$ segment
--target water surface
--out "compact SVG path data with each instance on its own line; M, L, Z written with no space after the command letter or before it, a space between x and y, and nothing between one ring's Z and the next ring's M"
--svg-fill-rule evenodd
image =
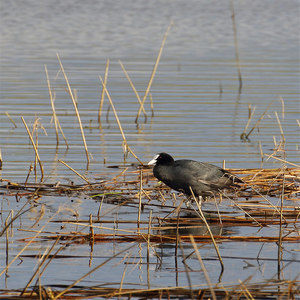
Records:
M34 153L21 119L22 115L30 127L38 117L45 130L39 129L39 153L45 169L46 182L83 182L77 176L58 162L60 158L79 172L84 173L90 178L98 177L110 179L120 171L108 169L108 165L123 164L122 138L112 111L106 119L108 102L105 98L101 130L97 122L98 110L102 90L98 75L104 76L106 60L110 59L108 87L129 145L143 162L149 161L155 153L162 151L169 152L177 158L190 158L222 165L223 159L229 168L280 168L281 163L273 159L261 161L260 144L264 154L271 154L282 138L275 112L277 112L284 135L287 160L299 165L299 41L299 1L234 1L243 86L240 94L236 66L230 6L228 1L62 1L12 1L1 5L0 106L0 145L3 162L1 178L15 182L24 182L31 164L34 160ZM225 261L224 284L235 284L253 274L253 282L272 279L277 276L276 254L278 247L274 244L230 242L221 244L220 249ZM43 284L70 283L89 271L90 246L74 244L65 250L63 254L80 255L75 259L71 258L54 261L43 276ZM150 276L151 286L187 285L185 274L175 277L174 246L154 246L163 253L163 263L157 266L155 256L151 257ZM174 23L166 42L160 63L150 91L154 102L154 114L152 118L148 99L145 105L148 116L147 123L141 115L138 126L134 121L139 107L138 102L119 64L119 59L123 62L141 98L146 89L164 33L172 20ZM82 195L71 197L43 196L39 203L47 205L45 217L50 218L60 205L76 210L81 219L87 220L90 213L95 215L100 203ZM7 288L23 288L27 282L37 259L23 257L22 262L16 261L9 270L9 276L0 285ZM72 88L77 91L78 107L92 160L87 172L85 154L76 115L55 54L59 53ZM38 216L38 208L23 216L19 228L14 227L10 240L9 261L25 246L20 237L31 237L32 233L17 230L30 228ZM70 147L66 149L62 138L57 149L44 65L48 67L58 117ZM125 265L114 265L114 272L110 272L113 264L109 264L87 279L87 284L120 283ZM210 244L204 244L200 250L213 283L219 280L218 262ZM249 142L241 142L240 136L247 122L249 105L256 109L250 129L272 102L258 129L253 130ZM285 258L288 265L283 276L288 280L294 280L300 256L294 251L296 244L285 245L289 253ZM133 262L125 277L127 286L143 286L147 280L145 265L137 271ZM26 196L18 202L8 194L2 196L1 206L2 226L10 210L18 211L25 202ZM125 246L96 244L93 260L94 266ZM136 219L136 208L123 207L114 212L107 219ZM28 248L27 254L42 253L50 243L44 241ZM192 267L195 274L194 284L207 285L198 264ZM137 249L127 261L145 260L145 248L139 253ZM256 235L258 228L238 228L241 235ZM4 261L5 245L1 243L1 260ZM251 267L245 265L244 256L251 259ZM72 213L65 212L61 217L71 219ZM46 228L59 231L59 226L54 224ZM254 261L259 252L263 262ZM148 220L149 210L145 211L143 219ZM128 163L137 162L129 154ZM11 116L17 127L9 120L5 112ZM106 203L104 208L108 209L114 205ZM167 210L156 213L161 215L168 214ZM278 231L277 227L266 230ZM35 182L32 175L28 181ZM234 262L232 256L238 257Z

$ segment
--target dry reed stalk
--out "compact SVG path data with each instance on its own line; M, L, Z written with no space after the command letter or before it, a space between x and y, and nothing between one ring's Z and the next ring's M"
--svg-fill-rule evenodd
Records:
M89 225L90 225L89 227L90 231L89 238L90 250L89 267L93 266L92 265L93 254L94 248L94 232L93 223L92 214L90 214L89 219Z
M240 286L245 290L243 291L242 291L245 297L250 300L255 300L249 291L246 285L241 280L237 280L240 282Z
M125 264L124 271L123 269L122 277L121 279L118 293L122 293L123 281L124 283L125 275L127 270L127 266L129 265ZM119 298L120 300L120 295Z
M212 298L215 300L217 300L215 292L210 279L209 276L209 275L206 269L200 254L198 248L192 235L190 235L190 239L196 254L198 260L202 269L203 273L209 287L211 294Z
M280 96L279 98L281 102L282 106L282 120L284 120L285 114L285 104L283 98Z
M56 240L54 242L50 248L51 249L45 250L45 251L42 257L38 267L30 279L27 284L22 291L20 295L21 296L23 296L32 282L38 273L40 279L41 274L39 273L41 269L44 264L48 259L52 251L59 241L60 240L60 236L58 236Z
M119 62L124 73L132 88L137 98L139 103L142 107L143 113L144 113L145 121L146 123L147 119L147 115L139 95L131 79L122 62L121 61L120 59Z
M33 209L33 206L29 208L24 211L22 211L25 207L31 200L30 197L20 209L17 213L16 215L11 217L11 221L6 225L8 226L4 226L4 227L0 233L0 238L8 228L11 224L12 227L13 222L19 217L30 210Z
M50 100L52 110L53 114L53 118L55 127L55 131L56 135L57 147L59 144L59 139L58 128L61 132L63 137L66 144L67 148L69 148L66 138L61 127L58 119L57 116L54 103L54 99L51 88L49 76L47 68L46 64L45 66L44 64L46 76L48 88Z
M265 154L264 155L268 157L267 160L270 158L272 158L282 162L293 166L297 168L300 168L300 165L295 164L291 162L288 162L287 160L279 158L274 156L274 154L268 154L270 155Z
M9 263L8 264L9 252L9 237L8 230L6 230L6 234L5 247L5 263L6 267L7 267ZM11 211L5 220L5 223L4 224L6 228L10 227L8 225L8 220L10 216L12 220L11 213ZM6 275L8 270L7 268Z
M58 209L58 211L51 217L47 220L47 221L40 229L28 242L17 254L6 267L7 268L4 268L0 274L0 278L2 276L4 272L6 272L9 268L20 255L29 247L41 232L43 232L44 228L48 225L48 223L52 221L55 216L60 212L60 209Z
M140 172L140 179L139 194L139 202L138 215L137 226L139 231L140 223L141 210L142 206L142 188L143 180L142 182L143 178L142 180L143 173L142 170L143 170L141 167Z
M283 143L285 143L285 138L284 134L280 120L276 111L275 110L275 115L277 120L281 135Z
M3 161L2 158L1 147L0 149L0 170L2 170Z
M90 214L89 217L89 223L90 227L89 225L90 231L90 239L91 243L94 243L94 232L93 223L92 214Z
M38 131L37 129L36 132L35 130L35 124L37 120L36 118L34 125L33 126L32 136L34 132L34 131L37 133L35 133L35 144L38 151L38 145L39 147L38 140ZM35 179L35 184L37 181L37 167L38 161L36 156L35 155L34 165L34 169L33 167Z
M13 119L11 117L8 112L5 112L5 113L8 118L13 124L16 129L17 127L17 126Z
M35 152L35 156L38 161L41 173L41 177L40 181L42 184L44 176L44 172L42 164L39 156L37 148L33 140L33 138L27 125L23 117L21 117L23 123L25 127L29 137L32 145Z
M84 176L80 174L75 170L72 168L67 164L63 161L59 159L58 162L62 163L64 165L68 168L78 176L88 183L89 184L90 184L89 180Z
M256 109L256 106L253 107L253 110L251 110L251 105L249 105L248 108L249 113L248 118L248 120L243 132L242 133L240 136L240 138L242 141L246 141L250 139L247 138L246 132L249 126L253 116Z
M278 279L280 279L281 269L281 264L283 253L283 249L282 245L283 235L282 237L283 231L282 227L283 223L283 204L285 196L284 194L285 186L285 179L286 163L283 163L282 169L282 173L283 177L282 178L282 188L280 198L280 220L279 229L278 240L277 244L278 248L277 259L278 257L277 265L277 269ZM277 113L275 112L276 117L278 122L282 137L283 141L283 144L285 144L285 140L283 132L279 118ZM283 150L284 156L284 161L286 157L286 153L284 148Z
M153 98L151 93L149 93L150 102L151 112L151 117L154 117L154 111Z
M48 72L47 67L48 66L44 65L46 76L47 83L48 87L49 94L51 106L53 114L53 118L54 122L56 137L56 142L57 146L59 145L59 141L58 126L58 122L56 113L54 103L54 101L51 88L49 76Z
M82 280L106 264L110 261L115 258L134 247L136 245L131 243L130 244L132 245L120 251L104 261L104 262L100 264L88 272L70 285L62 291L56 295L55 296L53 299L54 300L58 299L62 296L74 286L80 282Z
M103 195L100 202L99 208L97 212L97 219L100 224L100 215L104 199L105 195Z
M189 273L189 269L186 262L186 257L184 251L184 249L181 242L181 240L179 237L179 245L181 250L182 258L182 262L184 266L185 270L185 272L187 279L190 292L190 298L194 300L194 294L193 292L191 279Z
M146 99L150 90L155 74L161 57L164 46L165 43L168 35L173 24L173 21L171 21L163 38L158 55L153 69L148 84L147 88L143 97L142 102L139 109L136 117L135 122L136 124L138 121L138 119L144 105Z
M263 228L263 225L260 223L246 211L238 204L227 196L227 195L224 194L224 195L228 200L232 201L232 203L242 211L250 218L259 226L262 228ZM277 210L277 208L276 207L272 205L275 210ZM271 203L265 198L263 199L267 200L268 203Z
M60 67L63 73L67 86L69 95L70 95L76 114L80 128L82 138L86 155L87 161L87 166L90 163L89 154L84 133L81 121L79 112L78 110L76 101L69 83L69 81L65 72L64 68L60 59L59 55L57 53L58 62L59 60Z
M149 290L150 288L150 276L149 272L150 258L150 244L151 230L152 214L152 210L150 210L149 215L148 231L147 234L147 285Z
M71 244L71 241L67 242L69 243L64 244L54 252L54 253L49 259L45 265L44 265L42 270L39 272L39 276L34 286L35 288L38 283L40 287L40 279L42 275L45 271L48 266L51 262L57 255L60 251L64 249ZM49 255L52 251L52 248L54 248L54 247L60 239L61 237L61 235L58 235L53 246L52 246L49 252ZM53 299L54 295L52 292L50 299ZM73 238L71 240L75 238L77 236L73 234ZM32 291L30 296L32 296L33 291ZM86 228L84 227L82 230L83 230ZM40 294L41 296L41 291ZM34 288L33 289L34 291Z
M258 142L259 146L260 154L262 162L263 162L264 158L264 153L263 153L261 141Z
M251 134L256 127L257 127L264 117L268 110L271 105L273 104L274 100L272 100L268 105L266 109L263 113L259 118L255 124L248 133L245 138L245 139L249 139L250 134Z
M67 148L68 150L69 147L68 143L63 131L59 121L58 119L58 126L62 135Z
M119 119L115 108L109 93L104 82L101 77L100 75L99 78L102 84L103 88L104 89L114 113L114 115L115 117L121 133L123 141L123 145L124 157L125 159L129 151L136 159L137 159L142 166L143 166L143 164L141 160L137 157L131 149L128 144L123 130Z
M42 204L40 210L39 216L36 220L33 225L30 226L30 228L36 227L35 226L37 223L41 221L45 214L45 204Z
M104 88L102 88L101 97L99 106L98 115L98 122L100 126L101 123L101 117L103 106L105 94L105 92ZM109 66L109 61L110 63L109 59L107 59L105 71L104 78L104 84L106 87L107 83L108 72Z
M230 3L231 10L232 16L231 15L233 28L234 37L234 41L236 60L237 68L238 72L239 84L239 93L241 93L242 87L242 78L240 62L238 45L237 32L235 20L235 16L234 5L233 0L231 0Z
M29 169L29 170L26 177L24 184L24 186L26 186L30 175L33 169L32 163L31 162Z
M204 222L206 227L208 231L215 248L217 254L221 267L221 274L224 270L224 266L222 258L220 254L219 249L216 243L213 235L210 228L202 211L202 210L201 206L197 200L191 187L190 188L190 192L191 190L192 196L193 198L196 203L201 220Z
M213 195L215 206L217 211L218 219L219 217L219 222L221 227L223 226L222 219L219 209L219 208L216 197L214 196L216 195Z

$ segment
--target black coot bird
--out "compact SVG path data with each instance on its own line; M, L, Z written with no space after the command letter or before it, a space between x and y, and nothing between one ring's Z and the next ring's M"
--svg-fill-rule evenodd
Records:
M191 188L195 196L205 198L213 195L213 193L223 189L238 186L237 183L242 183L243 181L236 176L225 170L217 166L207 163L183 159L174 161L173 157L166 153L158 153L147 165L155 165L153 171L154 176L171 188L177 191L185 193L187 196L191 196Z

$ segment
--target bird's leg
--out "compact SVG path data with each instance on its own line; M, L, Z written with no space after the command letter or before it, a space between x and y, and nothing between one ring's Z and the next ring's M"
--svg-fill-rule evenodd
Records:
M187 199L185 202L186 207L189 209L193 209L193 207L190 200L190 197L188 198Z
M202 202L203 198L200 194L200 196L198 196L199 201L199 205L202 209Z

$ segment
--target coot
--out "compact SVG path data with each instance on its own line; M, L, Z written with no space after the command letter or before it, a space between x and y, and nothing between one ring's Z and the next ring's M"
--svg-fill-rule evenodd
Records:
M166 153L158 153L147 165L155 165L153 171L154 176L171 188L177 191L185 193L187 196L191 196L190 186L196 197L207 197L212 196L212 194L225 188L229 188L238 185L236 184L244 182L236 176L225 170L217 166L207 163L183 159L174 161L173 157Z

